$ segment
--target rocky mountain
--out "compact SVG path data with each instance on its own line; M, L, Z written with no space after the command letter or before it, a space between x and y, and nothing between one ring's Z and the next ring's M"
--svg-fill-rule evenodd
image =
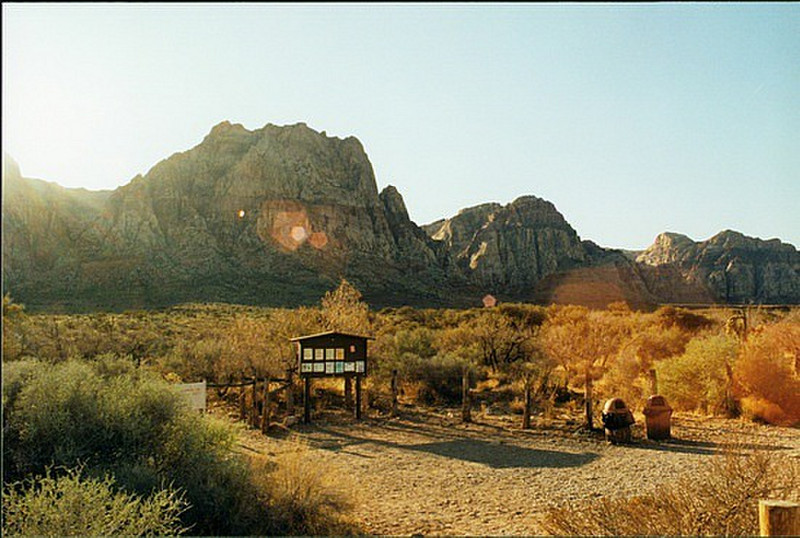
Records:
M23 178L12 162L4 174L3 225L3 288L24 304L70 309L102 306L114 308L151 307L186 301L222 301L267 304L300 304L313 302L345 276L376 302L402 301L407 296L438 304L448 294L443 251L409 220L402 198L392 186L379 195L370 162L356 138L330 138L301 124L284 127L269 125L254 131L225 122L215 126L198 146L159 162L144 176L138 176L113 192L97 194Z
M727 231L701 244L676 234L664 234L634 260L631 253L606 249L582 240L550 202L528 195L505 205L491 203L465 209L453 217L420 227L410 220L401 194L391 185L379 193L370 161L358 139L329 137L302 124L281 127L270 125L251 131L225 121L214 127L198 146L168 158L114 191L90 192L23 177L15 163L6 157L3 175L3 292L34 309L72 310L158 307L188 301L219 301L251 304L290 305L314 303L343 277L353 282L373 305L476 306L487 292L503 300L580 303L598 307L620 299L637 306L663 302L800 302L797 250L776 240L763 241Z
M726 303L743 303L751 301L764 304L800 303L800 255L794 246L784 243L777 239L763 240L746 236L738 232L726 230L705 241L697 242L683 235L672 233L659 234L652 246L636 257L637 262L662 270L671 269L679 273L686 286L703 290L715 301ZM668 295L667 289L660 295Z
M459 270L471 282L494 293L518 294L531 288L545 276L587 264L590 257L576 233L551 203L533 196L524 196L505 206L494 203L486 204L462 210L454 217L426 227L432 239L443 244L452 255Z

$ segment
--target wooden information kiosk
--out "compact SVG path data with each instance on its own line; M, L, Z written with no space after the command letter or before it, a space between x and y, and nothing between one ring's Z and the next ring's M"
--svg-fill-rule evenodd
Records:
M368 373L367 341L374 338L333 331L289 339L297 344L298 362L298 371L304 382L304 423L311 423L311 383L313 378L322 377L330 377L355 378L356 387L355 418L360 419L362 406L361 381Z

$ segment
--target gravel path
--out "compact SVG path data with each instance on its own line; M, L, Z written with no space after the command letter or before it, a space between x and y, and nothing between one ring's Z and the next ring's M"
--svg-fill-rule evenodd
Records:
M314 424L293 426L291 436L281 439L247 431L242 442L247 449L269 455L289 448L296 440L307 444L320 464L336 467L354 488L361 506L357 510L365 532L382 535L522 535L541 534L537 521L550 505L589 500L604 496L628 496L650 492L682 475L691 475L718 450L728 447L744 450L770 449L800 457L800 430L761 426L740 421L679 416L673 418L673 441L654 442L644 439L641 415L634 427L634 443L626 446L606 444L602 436L570 431L576 428L563 423L523 431L516 428L520 417L477 416L477 423L466 425L459 423L456 412L407 410L398 418L368 418L358 423L340 413L332 413L315 419Z

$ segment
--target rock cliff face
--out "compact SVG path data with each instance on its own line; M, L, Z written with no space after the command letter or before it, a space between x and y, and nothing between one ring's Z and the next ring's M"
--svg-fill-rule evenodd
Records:
M268 126L254 131L225 122L216 126L197 147L160 162L146 174L110 193L95 194L24 179L12 165L4 176L4 188L3 215L4 239L4 291L11 291L16 299L34 306L52 304L56 295L58 306L79 308L104 304L111 307L156 306L182 301L203 300L274 304L301 304L315 301L344 276L365 291L365 297L381 302L422 295L435 304L447 294L442 250L409 220L401 196L390 186L379 196L372 168L360 143L354 138L330 138L301 124L285 127ZM47 191L43 202L37 202L36 189ZM420 291L420 281L434 284ZM65 282L62 274L74 275Z
M343 277L353 282L373 305L475 306L487 292L505 301L569 302L598 306L621 300L637 306L662 302L800 302L797 249L776 240L762 241L728 231L700 244L678 234L663 234L634 261L632 254L606 249L581 239L551 203L528 195L506 205L488 203L463 210L453 217L420 227L411 221L400 193L391 185L379 193L370 163L358 139L329 137L302 124L282 127L271 125L253 131L225 122L215 126L197 147L171 156L115 191L93 192L22 177L16 163L6 157L3 175L3 291L33 309L74 310L155 307L189 301L215 301L272 305L314 304Z
M486 204L463 210L457 215L440 223L437 229L427 227L432 238L445 244L454 257L459 270L474 284L493 293L519 293L528 290L545 276L587 263L587 254L577 234L550 202L531 196L524 196L505 206L498 204Z
M767 304L800 303L800 254L794 246L782 242L777 239L765 240L748 237L733 231L723 231L706 241L696 242L681 234L665 233L658 236L653 245L637 257L638 262L654 268L659 271L671 271L680 275L687 287L692 287L716 301L727 303L742 303L750 301ZM661 295L670 297L671 290L662 290ZM671 280L661 277L662 282Z

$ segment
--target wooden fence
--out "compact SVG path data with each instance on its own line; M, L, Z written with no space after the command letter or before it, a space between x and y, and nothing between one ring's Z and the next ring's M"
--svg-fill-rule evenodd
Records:
M291 417L294 413L294 371L288 370L285 378L276 378L270 377L245 379L234 383L207 383L207 387L217 389L218 396L225 397L230 388L240 388L238 396L240 420L247 422L252 428L260 428L262 432L266 433L271 425L273 404L277 402L276 395L285 390L286 415ZM247 395L249 387L250 401L248 406Z

